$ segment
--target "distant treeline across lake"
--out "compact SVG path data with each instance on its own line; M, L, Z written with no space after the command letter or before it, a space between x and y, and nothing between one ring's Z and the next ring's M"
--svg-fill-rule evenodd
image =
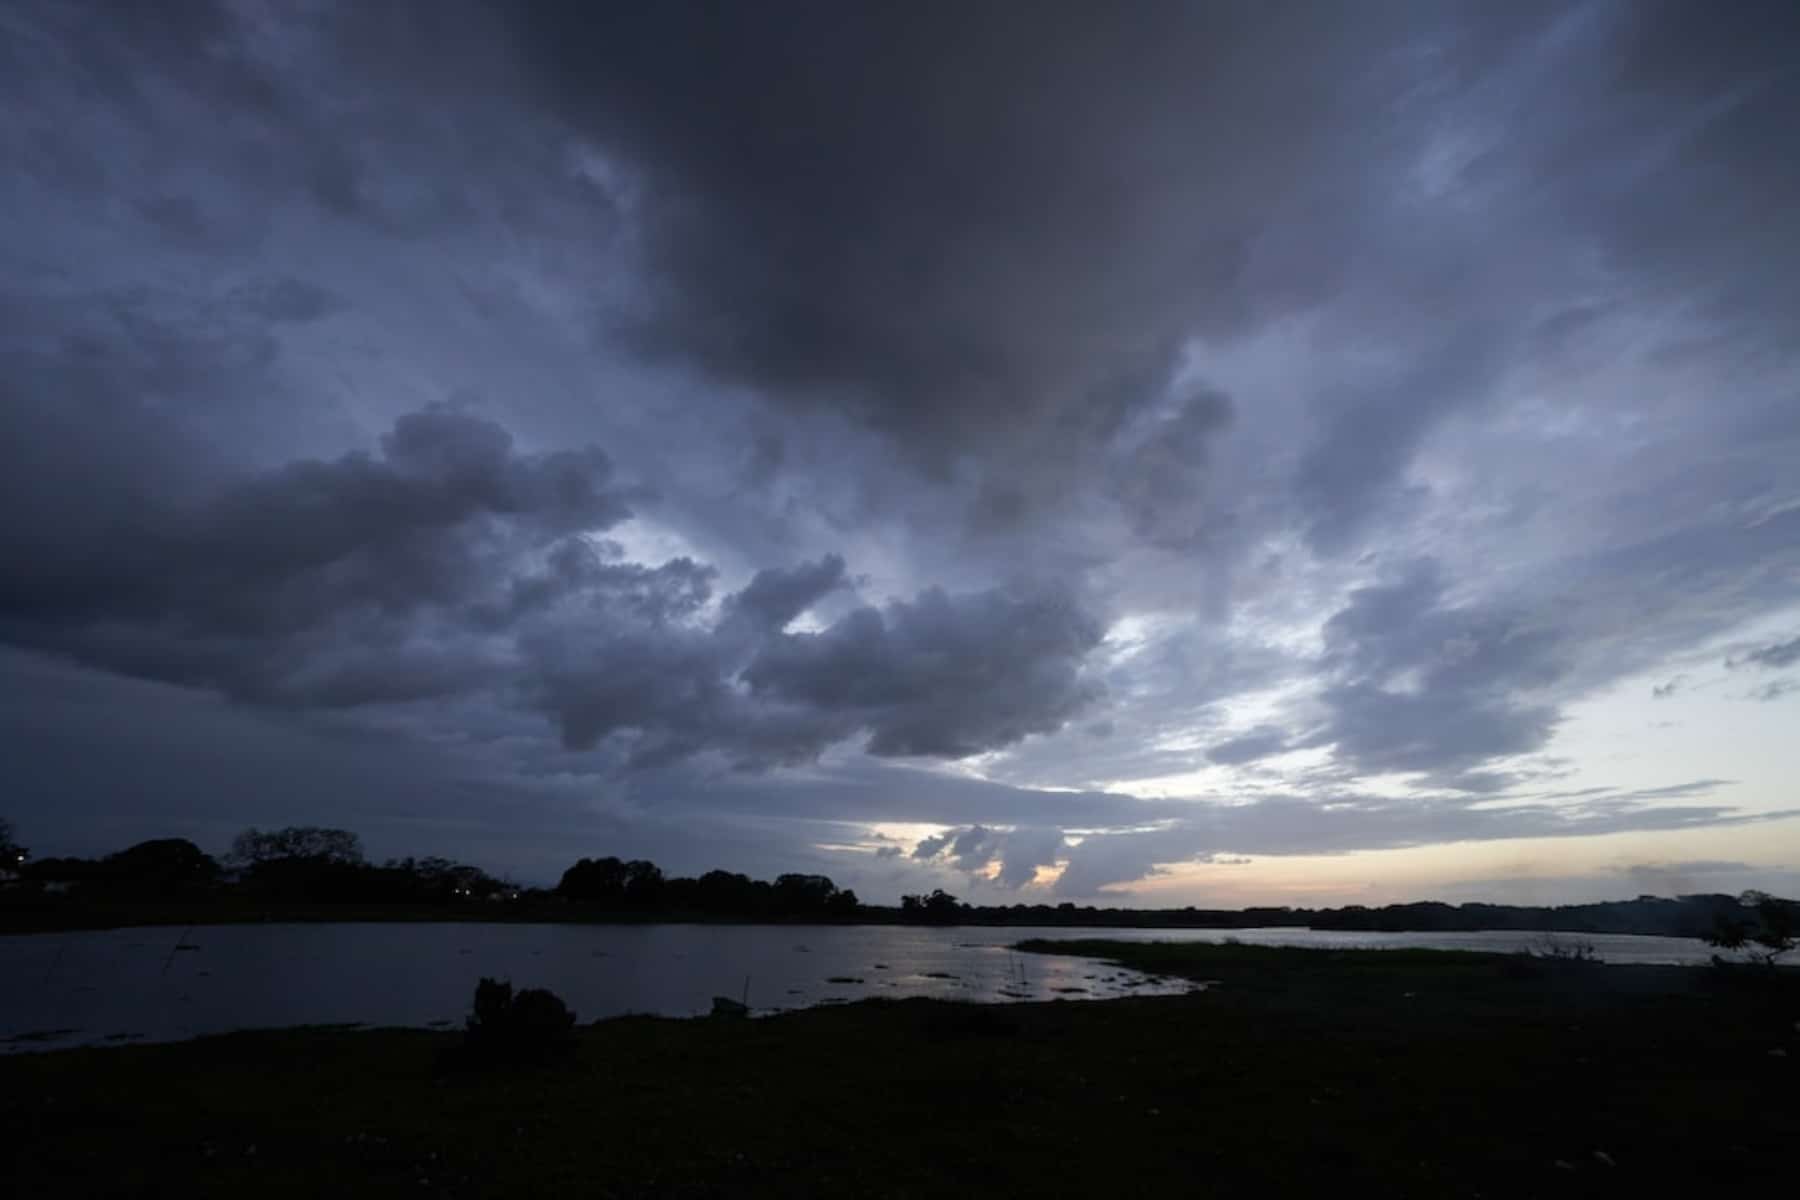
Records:
M582 857L567 869L554 889L519 885L469 864L438 857L367 860L355 832L314 827L243 831L221 862L184 838L155 839L97 858L33 858L0 825L0 931L138 924L253 920L458 919L554 921L718 921L1228 929L1300 927L1324 930L1454 932L1498 929L1707 937L1764 897L1715 894L1655 897L1555 907L1423 902L1376 907L1203 909L1194 907L1146 909L1060 904L970 905L943 891L905 896L899 906L867 904L823 874L784 874L770 882L719 869L694 877L668 875L652 861Z

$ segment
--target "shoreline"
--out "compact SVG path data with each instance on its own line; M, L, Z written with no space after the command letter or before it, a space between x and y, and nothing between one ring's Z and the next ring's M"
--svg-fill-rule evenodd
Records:
M573 1059L552 1066L469 1073L445 1068L457 1032L293 1030L222 1035L186 1042L61 1050L0 1057L0 1123L18 1131L13 1166L29 1194L338 1195L939 1195L1103 1192L1120 1186L1254 1188L1273 1196L1376 1187L1381 1195L1566 1194L1773 1182L1785 1171L1799 1120L1790 1104L1800 1062L1800 973L1581 964L1451 952L1343 951L1092 939L1054 949L1217 985L1180 996L982 1006L919 999L826 1006L743 1021L624 1017L579 1027Z

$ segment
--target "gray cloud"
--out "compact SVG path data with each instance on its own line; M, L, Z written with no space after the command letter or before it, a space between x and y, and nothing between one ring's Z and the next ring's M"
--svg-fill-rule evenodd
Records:
M1017 533L1035 517L1069 521L1070 486L1103 475L1135 535L1163 548L1223 547L1228 524L1203 459L1228 410L1214 390L1169 408L1184 341L1241 337L1263 323L1319 310L1360 281L1368 260L1420 297L1420 309L1368 314L1331 331L1348 342L1380 341L1463 285L1462 266L1429 260L1439 247L1464 258L1462 222L1397 225L1383 210L1389 187L1436 132L1412 97L1481 81L1538 32L1531 21L1481 5L1297 11L1158 4L1103 14L1083 4L1036 5L1028 22L1004 5L917 4L898 14L797 2L782 19L680 3L625 17L561 4L512 11L518 43L557 113L595 142L628 180L646 288L615 326L637 351L749 386L802 415L827 408L894 439L932 480L973 480L967 519L974 531ZM1504 306L1482 327L1412 356L1422 366L1341 392L1302 462L1268 466L1302 475L1308 523L1348 527L1402 471L1430 428L1494 374L1514 310Z
M879 756L965 757L1057 729L1095 698L1081 661L1099 640L1100 626L1064 595L994 592L952 597L934 589L882 609L860 607L817 633L785 634L779 628L811 602L839 586L844 563L829 558L787 570L765 570L725 603L726 617L713 629L654 622L602 629L581 625L550 629L527 639L537 705L556 716L568 746L588 749L615 733L633 739L632 761L649 765L715 749L744 764L807 762L832 744L866 732L868 752Z
M1392 583L1361 588L1325 623L1326 664L1337 676L1320 694L1330 719L1310 739L1313 744L1329 744L1339 760L1360 771L1426 773L1452 779L1491 760L1533 751L1545 745L1560 719L1553 704L1531 698L1535 690L1556 682L1566 670L1562 631L1503 609L1446 603L1446 586L1437 564L1421 560Z
M1097 685L1081 670L1084 657L1099 644L1103 627L1067 594L998 591L955 597L930 589L911 602L897 601L883 610L860 608L818 634L781 635L764 646L743 673L753 695L838 713L870 729L869 752L878 755L924 755L960 757L1017 742L1030 734L1055 730L1098 698Z
M1779 813L1748 813L1721 806L1663 806L1619 798L1586 804L1509 804L1490 808L1443 801L1396 801L1372 797L1337 797L1325 804L1293 798L1263 800L1249 805L1211 808L1153 829L1092 835L1068 852L1067 866L1055 889L1068 895L1093 895L1106 886L1146 878L1168 863L1223 861L1233 853L1258 855L1331 854L1459 841L1544 837L1579 837L1628 831L1675 830L1778 819L1795 815L1794 809Z
M1059 861L1067 843L1059 830L1038 828L1014 830L997 830L977 825L919 841L912 854L913 860L926 861L942 858L957 869L968 872L982 872L997 860L1001 864L993 879L1002 889L1015 890L1033 882L1040 867L1052 867Z
M1277 26L1234 13L1153 6L1101 22L1079 5L1042 6L1026 29L1002 8L925 4L898 15L796 4L782 20L679 3L625 16L570 6L536 6L515 14L520 43L543 70L555 103L639 176L650 258L662 286L637 333L640 344L701 361L725 375L814 396L834 393L935 456L1012 426L1020 414L1081 395L1142 355L1160 356L1187 320L1242 321L1245 244L1266 218L1259 205L1297 183L1300 162L1329 146L1333 108L1296 99L1293 79L1316 101L1355 84L1369 21ZM1248 164L1225 142L1196 137L1184 117L1229 91L1266 154ZM1279 88L1247 67L1280 33L1293 72ZM728 97L758 96L726 117Z
M824 557L817 562L786 569L769 568L759 572L747 587L733 598L733 613L759 630L778 633L784 631L793 620L833 591L846 586L845 563L840 556L833 554Z
M266 321L304 323L319 320L343 310L345 306L340 299L321 287L300 279L288 277L274 280L261 280L239 289L233 296L233 300L255 316Z
M454 610L474 599L521 556L579 530L605 528L631 512L606 457L596 449L521 456L500 426L448 409L407 414L382 439L380 453L292 463L274 471L225 479L210 496L184 497L151 474L133 491L100 490L60 509L40 502L7 509L0 545L31 552L37 569L0 606L7 639L145 677L204 685L247 697L352 703L451 690L462 668L417 639L432 620L461 621ZM94 431L74 425L51 432L39 424L32 443L40 453L83 455ZM11 416L34 422L46 397L22 397ZM55 484L25 467L15 478L50 493ZM340 654L349 672L308 678ZM157 464L163 472L180 472L178 457Z
M1766 668L1779 669L1800 663L1800 635L1787 640L1771 643L1749 650L1740 657L1735 657L1727 661L1727 666L1752 665Z
M1286 732L1274 726L1261 726L1249 732L1212 745L1207 751L1207 758L1212 762L1227 765L1240 765L1284 751L1289 744Z

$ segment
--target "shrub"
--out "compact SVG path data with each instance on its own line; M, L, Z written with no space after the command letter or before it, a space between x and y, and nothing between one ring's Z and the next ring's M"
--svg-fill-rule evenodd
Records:
M575 1015L556 994L544 989L526 989L515 993L511 984L483 977L475 990L473 1011L465 1026L464 1049L468 1058L484 1064L543 1063L569 1056L573 1052Z
M1740 908L1751 916L1748 920L1719 916L1714 929L1704 940L1717 947L1740 953L1753 962L1773 968L1781 956L1800 948L1800 923L1794 903L1754 890L1744 892L1739 899ZM1714 965L1727 966L1728 961L1715 954Z
M1524 953L1529 957L1561 964L1595 965L1602 962L1593 943L1585 941L1564 939L1553 933L1546 933L1526 948Z

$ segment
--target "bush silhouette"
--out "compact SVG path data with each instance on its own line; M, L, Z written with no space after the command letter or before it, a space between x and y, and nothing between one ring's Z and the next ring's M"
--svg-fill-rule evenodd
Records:
M1800 906L1756 890L1749 890L1740 895L1739 906L1752 916L1749 920L1723 915L1716 918L1714 930L1704 939L1714 946L1743 953L1750 961L1772 968L1782 956L1800 947ZM1726 967L1728 961L1715 954L1714 965Z
M464 1048L468 1059L493 1066L514 1063L543 1063L571 1056L575 1046L573 1032L576 1016L559 997L546 989L526 989L515 993L511 984L482 977L475 991L473 1012L466 1022Z

